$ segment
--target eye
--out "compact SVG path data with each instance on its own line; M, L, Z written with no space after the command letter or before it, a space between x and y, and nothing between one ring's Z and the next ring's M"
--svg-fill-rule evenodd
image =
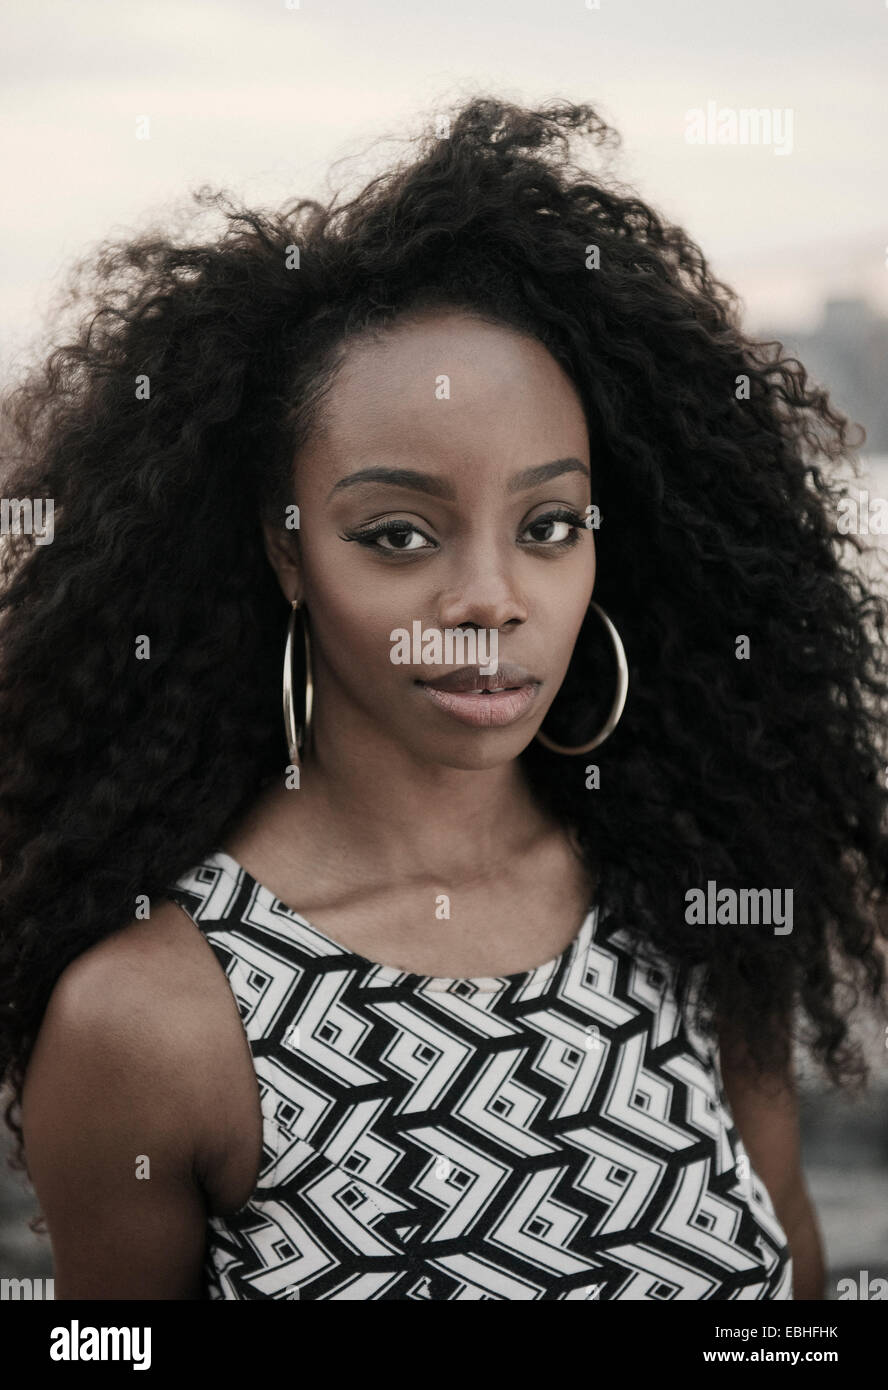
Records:
M380 538L391 536L406 542L412 537L424 537L427 541L431 540L419 528L405 521L383 522L365 530L346 533L341 539L354 541L368 548L390 554L401 553L410 553L431 548L420 544L409 544L383 545L379 543Z
M538 538L530 543L549 549L560 549L574 545L579 541L579 530L585 526L584 518L577 513L566 508L560 508L537 518L526 529L530 532L543 528L561 528L561 534L555 537L549 536Z

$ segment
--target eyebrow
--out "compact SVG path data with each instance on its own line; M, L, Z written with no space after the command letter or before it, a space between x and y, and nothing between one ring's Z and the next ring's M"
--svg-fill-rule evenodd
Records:
M424 493L450 501L456 500L456 493L451 483L441 478L414 470L389 468L377 466L364 469L343 478L336 482L328 495L328 501L336 492L355 486L381 484ZM579 458L567 457L528 468L512 477L507 486L508 494L524 491L563 474L578 472L588 479L590 475L589 468Z

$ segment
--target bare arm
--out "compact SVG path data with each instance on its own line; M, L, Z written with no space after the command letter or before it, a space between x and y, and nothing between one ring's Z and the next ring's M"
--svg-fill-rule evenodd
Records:
M26 1076L22 1110L27 1163L53 1245L57 1299L189 1299L201 1297L201 1270L206 1227L206 1209L196 1170L200 1167L199 1114L200 1055L196 1043L200 1022L176 1004L180 987L162 948L162 932L151 938L148 923L140 923L83 954L63 973L51 998Z
M768 1189L778 1218L787 1235L793 1260L793 1291L795 1300L824 1300L824 1254L815 1211L806 1186L802 1170L796 1085L791 1070L763 1079L754 1078L743 1058L743 1051L726 1025L719 1029L722 1076L729 1104L752 1165Z

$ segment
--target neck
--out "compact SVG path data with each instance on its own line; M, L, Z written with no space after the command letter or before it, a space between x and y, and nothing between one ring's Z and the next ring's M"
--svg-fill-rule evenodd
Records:
M319 717L301 761L300 790L284 795L300 797L300 814L329 829L338 851L346 849L353 860L370 866L377 877L404 877L406 864L410 875L463 881L484 876L496 867L506 864L554 826L534 797L518 757L487 768L459 768L417 759L401 742L379 735L351 738L340 720L334 739Z

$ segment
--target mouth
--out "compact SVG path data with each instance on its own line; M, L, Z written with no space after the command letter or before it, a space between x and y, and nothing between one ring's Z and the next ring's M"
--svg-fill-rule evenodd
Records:
M478 684L466 689L444 688L440 682L415 682L418 687L442 712L471 727L482 728L500 727L514 723L526 714L535 700L539 689L539 682L531 678L520 684L512 685L501 684L489 686ZM480 677L480 681L495 682L502 679L502 672L496 676Z
M521 666L510 663L500 663L493 674L485 674L480 666L466 666L432 680L416 682L427 687L442 691L473 694L481 692L492 693L520 689L528 685L539 685L538 679Z

